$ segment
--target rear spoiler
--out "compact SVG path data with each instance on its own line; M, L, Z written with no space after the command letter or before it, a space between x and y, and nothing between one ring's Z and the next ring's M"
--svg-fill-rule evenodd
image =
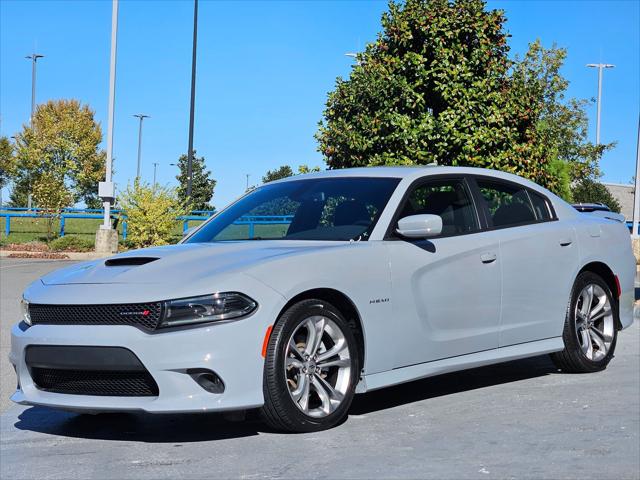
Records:
M589 212L580 212L586 215L592 215L611 220L617 221L625 224L625 219L624 215L617 213L609 211L597 210Z

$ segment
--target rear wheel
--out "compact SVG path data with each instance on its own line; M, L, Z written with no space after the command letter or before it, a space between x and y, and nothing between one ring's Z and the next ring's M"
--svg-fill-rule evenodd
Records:
M591 272L583 272L578 277L575 282L567 312L563 334L565 349L551 355L554 362L562 371L580 373L594 372L605 369L612 358L614 353L617 339L617 332L615 320L617 313L617 305L608 286L601 277Z
M321 300L304 300L292 306L280 317L272 331L266 354L263 391L265 398L265 404L261 411L267 424L278 430L305 432L321 430L334 426L345 418L353 397L359 374L357 343L349 325L339 311L330 304Z

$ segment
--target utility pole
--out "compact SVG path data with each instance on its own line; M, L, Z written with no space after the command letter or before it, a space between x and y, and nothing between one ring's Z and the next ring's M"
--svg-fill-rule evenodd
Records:
M632 236L637 242L640 238L640 234L638 225L640 222L640 117L639 115L637 144L636 163L635 188L634 191L634 209L633 211Z
M141 150L142 130L142 126L144 118L149 118L149 115L141 114L136 114L132 116L139 118L139 124L138 143L137 164L137 168L136 179L138 182L140 178L141 162Z
M601 103L602 85L603 69L608 68L614 68L616 65L599 63L597 64L588 64L585 66L592 68L598 68L598 84L597 107L596 137L596 145L600 145L600 136L601 114Z
M158 162L154 162L153 164L154 168L153 172L153 186L155 190L156 184L156 179L157 167L159 164Z
M35 113L36 97L36 70L37 60L44 57L43 55L34 53L25 57L27 59L32 59L32 82L31 105L31 109L30 124L33 125L33 118Z
M193 141L194 119L195 97L196 69L197 37L197 26L198 4L198 0L194 0L193 40L192 51L191 91L190 102L190 117L189 128L187 168L187 197L191 200L192 190L193 162Z

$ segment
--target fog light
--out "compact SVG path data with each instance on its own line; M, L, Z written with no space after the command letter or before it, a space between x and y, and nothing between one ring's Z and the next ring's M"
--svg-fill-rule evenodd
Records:
M203 389L211 393L220 394L224 392L225 388L223 381L215 372L207 369L188 369L187 372Z

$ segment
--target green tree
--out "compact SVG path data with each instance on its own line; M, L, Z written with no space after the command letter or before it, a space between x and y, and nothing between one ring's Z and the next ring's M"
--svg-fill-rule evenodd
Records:
M584 103L563 100L567 82L558 73L566 52L557 49L545 50L536 42L520 64L508 58L507 34L504 29L505 16L501 10L487 10L484 0L407 0L401 3L390 2L388 11L382 17L382 33L358 57L348 80L337 79L335 90L329 93L325 111L316 136L329 168L377 165L405 165L437 163L443 165L460 165L499 169L527 177L561 194L569 195L567 178L579 171L577 159L589 169L599 153L591 148L581 130L585 125ZM562 134L560 140L553 141L553 134Z
M276 169L272 170L268 170L266 174L262 178L262 182L266 183L284 178L290 177L294 175L294 172L291 166L283 165ZM298 168L297 174L305 174L320 171L320 167L310 167L304 164L297 167Z
M533 121L533 127L530 131L531 139L540 156L548 160L547 171L555 181L555 191L567 200L571 199L570 184L581 181L586 178L596 178L600 176L598 164L603 152L614 147L614 143L595 145L588 140L588 118L585 108L592 102L572 98L566 99L566 93L569 83L560 73L568 52L555 46L546 50L537 39L530 46L523 59L516 58L511 75L510 100L520 105L520 110L526 107L525 113Z
M99 145L102 140L101 126L94 120L94 112L86 105L81 105L77 100L58 100L39 105L30 126L24 126L22 131L16 135L16 169L14 177L14 195L12 199L24 198L41 177L51 177L72 195L73 202L84 201L90 208L101 205L97 193L97 183L104 178L105 160L105 152L99 149Z
M620 213L621 205L606 187L606 186L590 178L585 178L573 186L572 191L573 201L579 203L602 203L608 206L614 212Z
M310 167L305 164L301 164L303 165L298 166L298 174L304 174L316 172L320 172L321 171L320 167L316 166L314 167Z
M189 210L213 210L214 206L210 203L214 193L215 186L217 182L211 176L211 171L206 170L205 157L196 157L194 150L194 157L192 163L192 196L190 202L187 195L188 179L188 158L186 154L179 157L178 164L180 172L176 179L180 182L177 190L178 198L183 202L189 205Z
M63 176L59 175L40 175L32 182L32 194L35 202L42 210L39 212L45 220L47 229L47 241L51 241L56 235L54 228L61 213L63 208L68 207L73 204L73 196L67 189L64 184Z
M294 175L293 169L289 165L285 165L273 170L268 170L266 174L262 178L262 182L266 183L284 178L286 178Z
M138 248L173 243L177 217L189 213L184 203L179 199L176 191L170 188L158 186L154 187L136 180L133 185L129 184L126 189L119 197L119 207L126 216L128 234L127 242L132 246Z
M15 169L15 165L14 148L8 138L3 136L4 137L0 137L0 188L2 188L8 184L12 176Z

